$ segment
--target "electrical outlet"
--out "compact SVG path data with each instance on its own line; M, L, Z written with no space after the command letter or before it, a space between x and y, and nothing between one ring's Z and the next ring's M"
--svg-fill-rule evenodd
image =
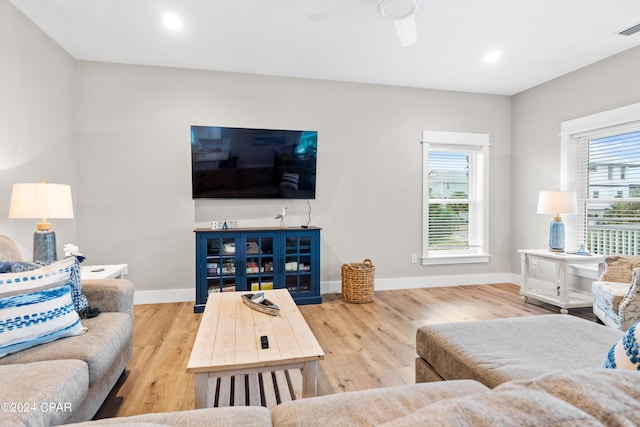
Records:
M416 264L418 262L418 258L416 253L412 253L414 254L411 254L411 262L412 264Z

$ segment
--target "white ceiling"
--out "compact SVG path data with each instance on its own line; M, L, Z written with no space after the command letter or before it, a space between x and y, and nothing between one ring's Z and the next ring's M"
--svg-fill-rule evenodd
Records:
M378 15L376 0L10 0L18 8L76 59L311 78L496 94L512 95L640 44L640 33L624 37L616 33L640 22L640 0L421 0L416 16L418 43L401 48L393 24ZM185 26L177 33L165 30L160 16L168 10L182 17ZM486 64L482 58L494 48L503 51L502 61Z

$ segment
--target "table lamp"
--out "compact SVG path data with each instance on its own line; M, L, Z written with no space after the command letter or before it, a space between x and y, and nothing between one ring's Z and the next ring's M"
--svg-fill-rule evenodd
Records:
M22 183L14 184L12 190L9 213L9 218L35 219L42 218L41 222L37 224L37 229L34 233L34 240L33 261L47 264L57 260L55 233L51 228L51 224L47 222L47 218L74 218L71 193L71 189L69 185L47 183L43 180L39 183Z
M553 252L564 252L565 244L565 227L559 214L572 214L577 213L577 200L575 192L563 191L540 191L537 209L537 213L542 214L555 214L555 219L550 223L549 246L549 250Z

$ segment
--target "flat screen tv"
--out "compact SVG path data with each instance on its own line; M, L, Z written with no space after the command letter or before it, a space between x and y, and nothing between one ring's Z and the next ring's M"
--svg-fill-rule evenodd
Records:
M305 130L284 130L239 128L208 126L191 126L192 190L193 199L241 198L246 199L315 199L316 189L316 160L318 132Z

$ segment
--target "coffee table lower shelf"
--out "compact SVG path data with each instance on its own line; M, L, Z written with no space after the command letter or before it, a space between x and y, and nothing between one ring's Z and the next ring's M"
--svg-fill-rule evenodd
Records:
M210 400L202 403L204 407L249 406L262 406L272 409L279 404L298 399L302 396L302 379L301 372L296 369L259 372L219 377L203 374L207 382L206 386L209 391L206 398Z

